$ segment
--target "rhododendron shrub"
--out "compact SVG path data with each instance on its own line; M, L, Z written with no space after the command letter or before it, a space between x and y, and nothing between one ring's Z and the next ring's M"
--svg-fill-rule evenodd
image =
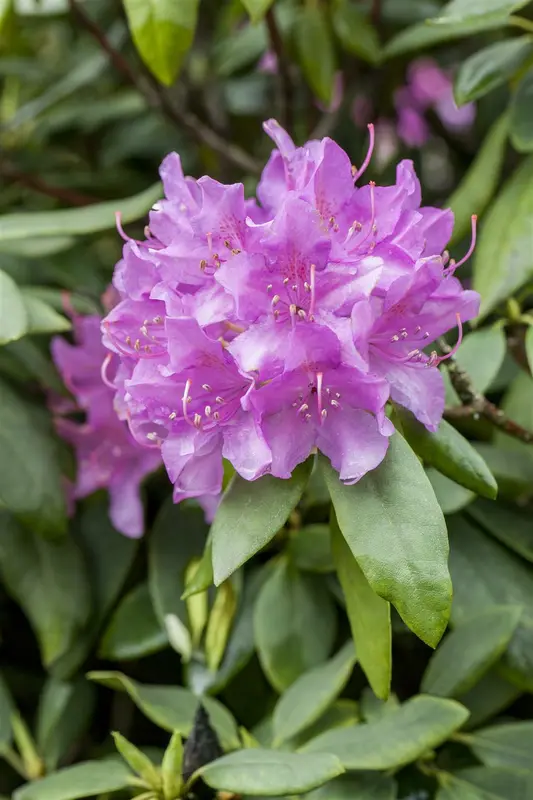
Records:
M180 0L0 0L0 800L243 800L269 797L335 800L528 800L533 797L531 692L533 688L533 416L532 162L533 3L526 0Z

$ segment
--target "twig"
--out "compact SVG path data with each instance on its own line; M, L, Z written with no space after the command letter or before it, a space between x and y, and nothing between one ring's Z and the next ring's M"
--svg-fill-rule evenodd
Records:
M61 201L71 206L84 206L99 202L98 198L91 196L63 187L54 186L49 184L40 177L22 172L8 164L4 163L0 163L0 176L15 183L18 183L41 194Z
M476 391L468 373L460 367L451 355L446 362L452 385L462 403L462 407L447 409L446 413L447 419L459 419L484 417L495 427L509 435L527 444L533 443L533 433L514 422L499 408L491 402L482 394ZM439 339L439 345L446 354L451 353L451 348L443 339Z
M381 23L381 15L382 13L381 0L372 0L371 18L374 25L379 28Z
M288 132L292 134L293 126L293 111L294 97L293 88L290 71L290 64L286 54L282 37L278 27L273 7L271 7L268 11L265 17L272 49L276 55L279 75L281 106L281 122Z
M260 164L242 148L224 139L191 111L178 108L154 79L137 73L126 59L111 44L103 31L87 14L76 0L69 0L69 6L73 15L107 54L115 69L144 96L150 106L161 111L176 127L186 129L193 138L206 145L226 159L245 171L254 174L259 174L261 170Z

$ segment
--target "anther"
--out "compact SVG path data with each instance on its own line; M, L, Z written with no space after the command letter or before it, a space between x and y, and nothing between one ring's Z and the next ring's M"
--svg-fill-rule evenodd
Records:
M283 285L287 285L289 282L289 278L287 277L286 276L283 280Z
M273 306L277 305L277 304L280 300L280 296L276 294L272 299L271 304Z
M200 268L202 271L206 269L208 264L207 260L206 259L202 259L200 262Z
M153 432L149 432L146 436L147 439L153 442L157 442L158 441L158 437L157 433Z
M169 415L168 419L172 421L173 420L177 417L177 413L174 411Z
M197 413L195 413L194 417L194 421L193 423L195 427L200 428L202 419L201 415Z
M312 416L311 414L307 413L304 418L306 422L309 422L311 420Z
M300 308L297 313L298 313L298 316L302 319L306 319L306 315L307 317L305 310Z
M209 392L212 391L211 387L209 384L205 383L202 385L202 389Z
M209 418L211 414L211 407L210 405L206 405L204 410L206 417L208 417Z
M298 414L308 411L309 407L310 406L306 403L303 403L298 410Z
M324 421L327 417L327 409L323 408L320 413L322 421L323 419Z
M334 408L339 408L340 406L340 405L337 400L333 399L330 402L331 406L336 407Z
M138 339L135 341L134 348L138 353L140 350L141 344L139 339Z
M273 285L272 284L268 284L267 287L267 292L270 293L272 291L273 287Z
M414 330L414 334L416 335L417 334L421 331L421 327L420 326L416 326Z
M398 342L399 340L399 336L396 334L392 336L390 340L392 342L390 343Z
M215 399L218 404L224 404L225 401L223 397L217 395Z
M216 411L213 413L213 417L215 421L219 421L220 417L220 415L218 411Z

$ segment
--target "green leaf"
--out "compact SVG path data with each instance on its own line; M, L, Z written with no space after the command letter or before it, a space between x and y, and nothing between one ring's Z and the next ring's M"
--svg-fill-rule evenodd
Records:
M475 255L473 271L473 288L481 294L482 300L479 318L485 317L497 305L511 295L533 276L533 263L531 259L530 233L533 222L533 156L522 162L518 168L507 182L490 208L483 222Z
M431 433L407 410L399 408L394 411L399 417L402 434L418 456L426 463L457 483L482 496L494 499L497 494L497 484L489 469L479 454L470 444L454 427L444 420L442 420L436 433Z
M201 558L197 563L196 569L186 576L185 589L182 595L181 599L186 600L196 594L205 592L213 583L212 548L212 540L210 535L206 542Z
M93 596L93 614L89 625L59 661L54 664L54 674L62 678L68 677L78 670L96 639L101 626L120 593L131 567L139 546L139 540L130 539L114 529L109 519L107 498L100 493L84 503L76 519L77 524L73 531L75 540L84 554Z
M193 41L197 20L199 0L181 0L177 3L173 0L122 0L134 43L144 63L161 83L171 86L176 78Z
M141 658L164 649L168 642L167 634L162 628L154 612L147 583L141 583L127 594L115 610L101 641L99 652L101 658L109 660L131 660Z
M470 333L465 337L456 357L458 363L469 375L477 392L484 393L490 388L501 368L505 357L507 345L505 335L502 329L493 327L477 330Z
M379 38L375 28L364 13L355 6L346 0L339 0L334 7L332 20L335 33L343 47L348 52L371 64L379 63L381 56Z
M385 700L388 696L390 688L392 664L392 635L390 617L390 604L373 591L351 551L338 526L336 518L332 514L331 525L332 548L338 575L345 599L351 629L360 663L376 695Z
M513 500L528 494L533 484L533 460L527 449L514 451L504 449L493 444L476 442L475 447L486 462L498 482L499 496Z
M2 344L19 339L27 332L28 326L28 317L25 303L21 292L17 285L9 275L0 269L0 344Z
M421 688L426 693L448 697L459 697L473 687L477 682L500 657L505 650L518 624L522 611L520 607L504 606L491 608L484 613L473 616L455 628L453 632L449 633L431 658L422 679Z
M285 744L288 750L297 750L307 742L319 735L334 728L348 727L357 724L360 720L358 705L355 701L347 699L341 699L335 701L315 722L305 729L297 736Z
M482 614L492 607L499 605L521 606L523 610L519 624L509 644L504 662L506 673L520 685L533 687L533 640L531 633L533 626L533 587L530 568L519 558L463 518L451 518L449 523L450 541L450 567L454 588L454 600L452 610L452 625L458 626L477 614ZM483 563L483 569L478 568Z
M448 515L455 513L466 507L475 500L476 496L473 492L456 483L432 468L428 468L426 472L438 502L443 514Z
M27 316L27 333L31 334L46 333L63 332L71 329L71 322L62 315L57 313L53 308L32 294L27 292L22 289L21 293Z
M182 793L181 788L181 779L183 756L183 743L181 735L176 731L172 736L163 757L161 766L163 794L165 798L171 798L180 797Z
M480 501L469 508L468 513L482 528L526 560L533 562L533 532L531 524L531 516L530 512L510 503L490 503L486 501Z
M387 454L382 464L354 485L346 486L339 480L338 475L322 457L322 464L340 529L372 589L380 596L392 603L408 626L426 643L434 647L442 636L449 618L451 599L451 583L447 567L448 545L444 520L431 486L417 457L402 437L397 433L391 438Z
M163 192L161 184L157 183L140 193L129 198L114 200L103 203L94 204L80 208L41 212L23 212L0 216L0 242L17 240L29 237L47 237L67 234L71 236L88 234L115 228L115 213L120 211L123 224L142 218L157 200L161 198Z
M533 70L530 70L521 80L518 86L511 102L510 113L510 136L512 144L518 152L527 153L533 151Z
M353 775L342 775L307 795L306 800L396 800L397 794L396 782L391 776L368 773Z
M329 754L321 753L311 756L300 754L254 748L249 750L243 750L227 755L208 764L197 773L207 784L216 790L251 796L279 796L289 794L303 794L323 784L342 773L343 769L337 758Z
M471 214L476 213L479 219L485 211L493 197L498 187L506 149L509 123L508 117L505 113L493 125L488 132L471 165L455 190L446 203L453 211L455 220L451 244L459 242L469 233L471 226ZM459 353L463 351L465 341L470 338L471 334L463 340Z
M351 728L335 730L326 733L309 742L302 750L307 753L329 752L337 756L345 768L351 770L387 770L402 766L415 760L425 752L441 744L466 721L468 714L467 710L457 702L423 695L418 695L374 722L358 725Z
M202 553L207 535L207 527L202 510L198 508L176 506L170 497L161 508L157 517L149 540L148 551L149 587L155 612L161 624L165 627L171 645L183 655L188 657L190 644L186 639L188 622L188 616L186 604L182 597L185 587L187 568L192 559L199 557ZM173 634L180 622L185 627L183 641L177 640Z
M525 346L527 358L528 365L531 372L533 373L533 326L529 326L526 331L525 338Z
M216 671L221 663L229 636L237 608L237 598L234 586L228 579L217 590L207 627L205 639L205 649L207 664L210 670Z
M133 744L120 734L116 732L112 732L112 736L116 747L118 751L130 768L154 788L157 789L161 784L161 780L157 769L150 759Z
M342 691L349 679L356 661L353 642L349 641L334 657L324 664L318 666L302 675L290 686L277 703L273 715L273 729L275 746L295 736L318 719L332 703Z
M399 701L397 697L394 693L390 693L386 701L379 699L369 687L365 687L360 698L360 707L362 716L366 722L373 722L399 707Z
M448 23L453 23L461 26L473 19L477 17L482 18L497 15L506 16L528 4L529 0L450 0L443 9L439 17L430 21L435 24Z
M325 524L311 524L297 530L290 537L288 542L287 551L291 559L297 568L306 571L321 573L332 572L334 568L331 551L331 543L329 526Z
M329 106L332 100L336 65L335 53L327 17L322 6L306 4L302 10L295 28L296 46L299 62L306 80L312 92L324 105Z
M81 553L71 537L67 537L57 540L48 540L17 525L4 511L1 515L2 535L0 539L0 571L6 589L20 605L28 618L37 637L44 666L48 667L70 648L76 635L87 623L91 609L89 585Z
M13 796L13 800L77 800L127 788L132 774L128 767L121 760L108 758L104 760L84 762L66 768L53 773L39 780L28 783L16 790Z
M533 762L531 756L533 749L533 721L523 721L509 724L500 724L464 735L464 739L479 760L487 766L521 770L533 772Z
M178 732L183 736L188 736L192 728L194 718L200 699L190 691L180 686L148 685L139 683L119 672L90 672L87 677L112 689L126 692L137 706L154 724L170 732ZM215 699L202 696L201 701L210 717L211 723L219 736L224 747L228 749L240 747L236 723L229 711Z
M260 21L262 19L273 4L274 0L242 0L244 6L249 14L253 23Z
M470 690L461 697L461 702L470 712L470 716L466 725L466 729L475 728L501 712L511 705L521 695L521 690L498 674L498 664L484 675L482 679Z
M493 29L500 29L507 24L506 15L496 14L483 17L472 17L459 26L454 22L443 22L437 25L421 22L403 30L389 41L381 54L388 59L418 50L424 50L443 43L459 39Z
M530 36L524 36L496 42L476 52L462 63L455 82L454 93L457 104L461 105L480 98L507 81L514 75L528 58L533 50L533 45Z
M12 737L11 715L13 708L13 701L8 687L2 675L0 673L0 754L5 747L10 745Z
M271 683L280 693L288 688L300 675L324 661L329 655L335 637L336 627L336 615L332 600L322 580L315 576L299 572L284 559L278 562L263 586L256 601L254 623L257 650L264 672Z
M476 800L514 800L525 800L532 795L532 785L531 776L527 773L501 769L484 767L473 767L455 772L455 777L468 785L478 790L478 795L474 796Z
M283 526L302 495L310 475L314 459L310 458L305 462L296 467L290 479L286 480L278 479L268 475L251 482L236 475L224 494L211 529L211 534L213 545L213 565L215 584L219 585L256 553L266 545Z
M488 795L482 790L466 782L459 779L452 774L441 772L438 776L440 787L435 797L435 800L496 800L494 795Z
M16 240L12 242L3 242L0 246L0 252L31 259L35 258L39 259L69 249L75 244L75 240L70 237L63 237L59 236L40 239Z
M45 684L40 697L37 715L36 741L39 752L44 760L47 771L54 771L62 758L84 733L90 725L95 704L96 689L82 677L72 682L61 681L51 676Z

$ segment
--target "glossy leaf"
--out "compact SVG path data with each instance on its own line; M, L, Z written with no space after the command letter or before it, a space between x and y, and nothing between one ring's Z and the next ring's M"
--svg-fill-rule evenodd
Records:
M440 22L437 26L424 22L418 23L403 30L391 39L383 49L384 57L391 58L408 53L433 47L442 43L459 39L481 32L504 27L506 23L506 15L498 14L481 17L473 17L463 22L460 26L452 22Z
M0 345L20 338L27 332L28 326L28 317L25 303L21 292L17 285L9 275L0 269Z
M121 759L109 758L104 760L83 762L55 772L39 780L28 783L16 790L13 796L13 800L77 800L127 788L132 774L130 770Z
M529 36L523 36L497 42L479 50L462 63L455 84L454 94L458 105L462 105L468 102L476 100L488 93L512 77L529 57L533 50L533 44Z
M513 723L496 725L465 735L464 740L479 760L489 767L523 770L533 772L533 763L531 757L533 750L533 721L518 721Z
M455 513L466 507L475 500L476 496L474 493L448 478L439 472L432 468L427 468L426 473L429 479L438 502L443 514L447 515Z
M533 461L527 447L523 450L508 450L495 444L476 442L475 447L483 458L498 482L499 496L511 500L527 495L533 485Z
M273 4L274 0L242 0L244 6L248 12L252 21L253 22L257 22L262 19Z
M184 736L189 736L198 706L199 700L191 691L179 686L151 685L142 684L131 679L119 672L90 672L88 678L118 691L125 691L142 712L153 722L160 727L171 732L177 731ZM212 698L202 698L201 700L223 745L228 748L239 747L239 742L236 724L230 712L216 700Z
M158 771L150 759L133 744L120 734L112 731L112 735L116 748L124 760L133 771L155 788L160 785L160 779Z
M482 394L490 389L491 385L501 369L506 353L506 339L502 328L491 327L474 331L466 335L457 354L457 362L470 376L475 389Z
M499 664L492 667L473 688L461 696L461 702L470 712L470 716L465 726L466 729L475 728L498 714L512 704L521 695L521 690L501 676L498 672Z
M343 698L334 702L317 720L295 737L286 743L287 748L291 750L298 749L310 740L327 731L337 728L341 728L350 727L360 722L360 718L358 705L355 701Z
M531 516L529 512L513 504L505 504L500 502L496 504L482 501L472 505L467 512L482 528L526 560L533 562L533 532L531 522Z
M435 797L435 800L495 800L496 796L492 795L490 797L482 790L458 778L452 774L441 772L438 777L440 787Z
M165 798L170 798L179 797L181 793L181 777L183 758L183 743L181 735L176 731L172 736L163 757L161 765L162 782L163 794Z
M324 664L318 666L302 675L290 686L277 703L273 715L273 729L275 746L295 736L317 720L342 691L352 672L356 659L353 642L349 641L334 657Z
M342 775L307 795L307 800L396 800L397 794L396 784L392 776L368 773Z
M473 18L479 17L482 18L497 15L502 15L506 16L526 5L530 0L449 0L436 20L431 21L438 24L442 22L449 23L454 23L461 26Z
M336 615L331 598L321 579L311 575L298 572L287 560L282 560L275 567L263 586L257 599L254 615L254 623L257 651L264 671L272 685L280 692L288 688L300 675L324 661L329 655L335 637Z
M0 673L0 751L11 743L12 731L10 718L13 707L13 701L8 687L2 675Z
M348 616L359 660L372 688L377 696L386 700L389 693L392 667L392 635L390 617L390 604L373 591L344 538L333 515L331 521L332 548L337 571L345 599Z
M91 205L80 208L41 212L22 212L0 216L0 242L22 239L28 237L68 235L74 236L94 233L115 227L115 213L119 210L123 224L134 221L144 216L162 195L162 185L157 183L135 196Z
M185 57L191 46L194 36L196 26L199 0L180 0L179 4L172 0L123 0L124 6L133 40L140 55L146 65L161 83L171 86L180 71Z
M482 300L480 318L484 317L501 302L511 295L533 275L533 267L531 259L529 235L533 222L533 156L520 163L518 168L506 183L488 212L482 224L474 261L473 288L481 294Z
M37 717L36 744L48 771L53 771L72 746L86 731L90 724L95 705L96 693L95 687L82 677L70 682L61 681L51 677L45 684L39 702Z
M312 92L324 105L329 106L332 100L336 67L336 59L327 17L321 6L307 4L302 9L295 30L298 59L305 78ZM321 58L316 58L319 53Z
M512 99L510 113L510 135L513 146L520 152L527 153L533 151L533 70L530 70L521 80Z
M522 611L520 607L504 606L491 608L484 613L472 617L458 626L448 634L438 649L432 656L422 679L421 688L426 693L448 697L459 697L474 686L477 682L499 658L505 650L518 624Z
M213 565L215 585L219 585L231 575L234 571L265 546L283 526L302 495L310 475L313 459L311 458L304 463L296 467L290 479L286 480L277 479L267 475L253 482L247 481L236 475L223 496L211 529L213 548Z
M484 213L498 188L506 147L509 123L507 115L502 115L493 125L488 132L473 162L457 187L445 204L451 208L454 213L454 227L451 240L451 244L461 241L469 232L471 228L471 213L476 213L479 219ZM462 354L467 339L471 339L471 334L464 339L458 354Z
M452 518L449 523L450 537L450 567L454 588L454 599L452 611L452 622L456 627L477 614L482 614L494 606L501 605L521 606L523 610L518 626L508 646L504 662L506 672L523 687L533 686L530 676L533 672L533 641L531 635L533 624L533 588L530 569L526 563L466 520L461 518ZM482 562L483 569L478 568Z
M209 535L202 555L195 569L190 572L186 573L185 589L181 599L186 600L196 594L205 592L213 583L212 548L212 541Z
M454 427L443 419L435 433L430 432L408 411L398 408L396 412L400 421L402 433L410 446L423 461L457 483L482 496L494 499L497 494L497 484L489 469L479 454L472 446Z
M451 586L447 565L448 544L444 520L431 486L418 459L404 439L397 432L391 439L386 457L379 467L366 475L355 485L347 486L341 483L337 474L323 457L322 464L340 529L372 589L379 595L394 605L407 625L424 641L434 648L444 632L450 612Z
M347 52L371 64L377 64L381 58L379 37L374 27L366 15L359 9L347 0L341 0L334 5L332 21L335 33L343 47Z
M144 657L163 649L168 643L168 639L154 612L148 587L146 583L141 583L125 596L116 609L108 625L101 641L99 654L101 658L109 660L130 660Z
M345 768L350 770L386 770L398 767L415 760L426 751L444 743L466 720L469 714L464 707L455 701L420 695L409 700L395 710L372 723L358 725L352 728L340 729L325 733L308 743L302 750L307 753L329 752L337 756Z
M373 722L385 715L397 709L399 705L399 701L397 697L394 693L390 693L386 701L382 700L375 695L371 688L365 687L361 695L360 704L361 715L366 722Z
M274 796L303 794L343 773L343 768L335 756L325 753L316 754L312 756L255 748L248 750L242 750L225 756L203 767L198 773L207 784L216 790L250 796Z
M229 580L221 584L217 591L208 622L205 639L205 649L207 664L211 670L216 671L221 663L234 619L237 607L237 598L234 586Z
M527 773L495 768L481 767L472 767L458 771L454 776L482 793L477 796L482 800L525 800L532 795L532 783L531 776Z
M6 513L2 511L1 518L2 535L0 539L0 571L6 589L20 605L29 619L38 641L44 665L48 667L68 650L77 634L86 625L91 610L89 584L81 553L71 537L67 537L57 540L48 540L17 525Z
M26 312L27 318L27 334L50 333L57 333L67 331L72 327L70 322L62 315L57 313L53 308L31 293L26 293L23 289L21 293Z
M331 543L329 526L325 524L311 524L300 528L291 535L288 542L287 551L291 559L297 568L306 571L321 573L332 572L334 568L331 551Z

